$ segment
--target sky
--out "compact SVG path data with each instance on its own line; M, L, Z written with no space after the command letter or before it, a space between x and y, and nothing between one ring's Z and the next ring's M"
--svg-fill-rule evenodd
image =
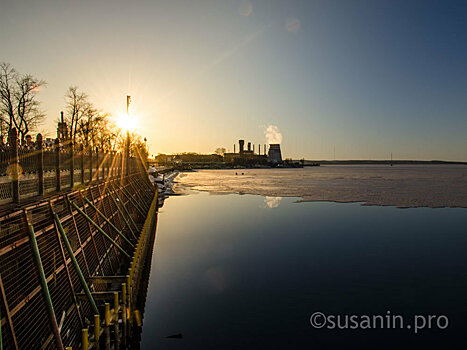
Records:
M324 1L267 0L153 1L12 1L0 0L0 61L9 62L21 73L30 73L48 82L37 96L48 118L40 130L55 138L55 124L64 106L64 96L68 87L74 85L86 92L97 107L116 117L126 109L126 95L132 95L132 112L137 119L137 132L148 139L150 154L184 152L212 153L218 146L233 151L233 144L242 138L257 145L266 143L265 132L271 125L281 131L283 157L314 159L389 159L392 151L394 159L435 159L467 161L467 1L410 0Z

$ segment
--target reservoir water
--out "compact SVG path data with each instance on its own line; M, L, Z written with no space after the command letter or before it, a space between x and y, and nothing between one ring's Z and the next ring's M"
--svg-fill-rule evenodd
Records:
M323 349L393 349L460 348L466 345L465 330L467 326L467 209L438 209L422 208L408 209L325 202L296 203L297 198L231 194L217 195L194 191L190 195L169 197L160 210L142 334L141 349L300 349L304 348ZM324 317L342 315L340 324L329 330L330 321L320 329L312 327L309 316L320 311ZM358 328L350 330L351 323L344 324L345 316L356 315ZM361 320L377 315L375 329L368 328ZM402 330L399 317L378 327L379 322L395 315L403 317ZM420 328L423 319L426 326Z

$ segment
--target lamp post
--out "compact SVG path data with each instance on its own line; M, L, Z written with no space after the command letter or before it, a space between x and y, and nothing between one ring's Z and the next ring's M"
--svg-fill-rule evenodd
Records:
M125 175L128 176L130 172L130 166L129 162L130 158L130 133L128 129L126 134L125 149L125 163L126 161ZM130 118L129 109L130 104L131 100L131 96L127 95L127 116L128 120Z

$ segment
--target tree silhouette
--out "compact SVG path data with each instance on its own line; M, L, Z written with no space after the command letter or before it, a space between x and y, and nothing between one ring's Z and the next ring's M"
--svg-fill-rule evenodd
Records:
M7 126L8 131L15 127L18 130L21 140L24 141L26 135L37 127L43 120L45 115L40 109L40 104L36 97L40 87L46 85L46 81L40 80L29 74L20 74L8 63L0 63L0 117Z
M87 115L92 106L88 99L87 94L79 91L77 86L70 86L67 91L65 97L65 120L70 127L69 132L69 137L74 143L76 140L76 136L78 132L78 128L82 119Z

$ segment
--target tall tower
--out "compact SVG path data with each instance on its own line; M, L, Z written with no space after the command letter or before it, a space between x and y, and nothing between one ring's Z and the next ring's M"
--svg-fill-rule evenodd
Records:
M268 159L274 163L282 164L282 160L280 144L270 144L269 147Z
M67 140L69 135L68 134L68 128L66 123L64 120L63 110L61 113L61 118L57 128L57 138L61 140Z
M239 140L239 153L242 154L243 154L244 150L244 140Z

